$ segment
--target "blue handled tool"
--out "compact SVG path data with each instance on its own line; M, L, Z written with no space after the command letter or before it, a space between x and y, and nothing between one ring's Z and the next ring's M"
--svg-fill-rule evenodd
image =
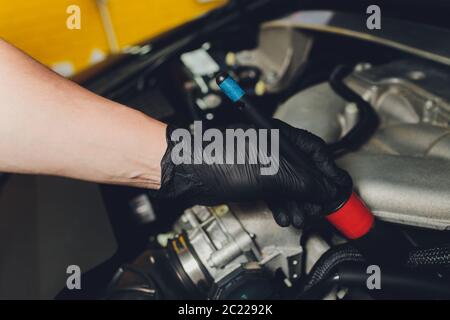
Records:
M244 91L232 77L226 73L221 73L216 77L216 81L219 87L230 100L235 103L252 123L264 129L275 129L270 121L263 116L252 103L248 100ZM306 156L301 157L301 151L296 148L294 149L290 143L286 141L286 139L280 136L279 144L281 152L290 160L297 165L301 167L306 168L311 171L317 171L317 170L312 162L308 162L304 159L310 159Z

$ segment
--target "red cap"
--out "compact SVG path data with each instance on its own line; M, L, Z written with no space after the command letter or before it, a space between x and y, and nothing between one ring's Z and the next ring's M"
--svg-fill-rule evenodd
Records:
M374 222L374 216L370 211L354 192L349 199L340 209L325 218L332 224L345 236L350 239L357 239L368 233L372 227Z

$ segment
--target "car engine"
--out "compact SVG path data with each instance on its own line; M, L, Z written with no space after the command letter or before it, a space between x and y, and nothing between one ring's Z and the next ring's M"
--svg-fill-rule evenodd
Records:
M447 230L449 226L450 191L449 178L445 173L449 172L450 166L449 106L445 88L448 84L449 74L426 64L414 61L402 60L375 67L363 66L364 70L356 71L346 78L346 84L373 106L380 120L378 129L369 140L358 150L339 159L338 163L352 174L356 189L374 213L382 219L391 222L441 230ZM326 82L308 89L294 96L278 109L275 116L297 127L306 129L320 136L328 142L336 142L358 116L356 107L337 96Z
M229 106L213 81L215 72L226 67L246 89L257 104L261 104L262 113L282 120L293 126L311 131L330 144L338 143L364 118L356 101L349 101L334 88L332 81L340 81L373 108L375 122L362 128L368 138L336 155L336 162L352 176L356 192L379 219L400 229L417 249L409 254L409 263L417 270L426 269L430 277L439 273L441 283L448 283L448 271L438 269L449 263L450 251L447 243L450 226L450 70L446 65L404 50L390 48L380 40L373 49L381 58L372 57L364 49L368 44L356 39L349 40L340 34L324 35L299 23L299 16L315 21L323 12L294 14L290 17L264 23L259 28L256 47L233 51L215 48L214 40L179 55L174 68L181 68L186 76L181 87L186 99L191 120L206 119L213 125L234 122L238 116L228 110ZM121 268L113 280L108 295L111 299L145 297L150 299L167 298L248 299L296 298L301 289L319 282L330 275L331 269L319 274L329 260L334 267L340 261L362 263L361 257L334 229L320 224L312 230L279 227L273 219L271 209L263 202L240 204L225 204L213 207L197 206L185 208L171 229L157 234L151 246L132 264ZM317 297L334 299L375 297L362 289L344 285L326 287ZM342 51L330 52L334 36L363 51L355 57L342 57ZM381 298L392 297L426 296L427 288L418 288L413 294L409 288L397 288ZM342 80L330 79L330 73L343 61L350 61L351 70ZM208 56L209 66L199 66L195 59L199 54ZM334 259L340 251L340 259Z

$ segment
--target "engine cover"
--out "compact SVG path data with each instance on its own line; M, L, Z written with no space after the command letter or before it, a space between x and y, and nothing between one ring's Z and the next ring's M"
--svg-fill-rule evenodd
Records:
M359 150L338 159L338 163L352 175L356 190L370 208L379 218L392 222L442 230L450 229L450 96L447 89L450 85L450 73L433 65L415 61L397 61L385 65L359 70L347 77L346 83L374 107L380 119L380 126L371 139ZM356 107L336 95L326 82L303 91L294 96L277 110L276 117L294 126L307 129L323 138L327 142L336 141L346 133L358 117Z

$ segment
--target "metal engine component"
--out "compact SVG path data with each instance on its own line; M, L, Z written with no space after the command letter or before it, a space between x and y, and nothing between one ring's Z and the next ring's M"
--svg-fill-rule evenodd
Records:
M273 277L276 271L281 271L285 276L285 284L289 286L290 282L300 277L302 261L302 248L299 243L301 231L293 228L281 228L275 222L270 211L264 203L252 203L250 204L237 204L212 207L195 206L185 211L177 223L175 228L180 234L169 242L168 246L176 255L184 271L196 289L204 293L209 292L209 296L218 294L211 293L211 287L218 291L231 286L234 281L245 281L243 274L250 272L253 278L257 274L261 277Z
M262 24L259 35L259 43L258 48L251 50L247 50L240 52L235 55L235 64L243 66L255 66L262 71L262 80L264 81L265 87L269 92L279 92L288 87L301 72L305 65L311 51L313 43L313 37L295 28L274 27L269 24Z
M274 116L279 119L284 121L293 126L305 129L319 136L328 143L337 141L344 133L346 125L342 123L345 118L346 101L335 94L328 83L323 83L301 92L292 97L278 108Z
M450 228L450 95L447 88L450 84L450 72L433 64L409 60L395 62L371 68L360 68L346 78L347 85L360 95L374 107L380 119L380 126L371 139L359 150L338 159L338 163L352 174L356 190L375 214L385 220L398 223L442 230ZM308 129L328 142L336 141L344 134L355 117L352 105L345 102L325 83L306 90L294 96L277 110L276 117L294 126Z
M382 118L384 127L397 123L429 124L434 127L449 128L450 120L450 93L447 86L450 82L450 70L428 63L411 60L402 60L354 73L348 77L347 82L350 87L372 104Z

